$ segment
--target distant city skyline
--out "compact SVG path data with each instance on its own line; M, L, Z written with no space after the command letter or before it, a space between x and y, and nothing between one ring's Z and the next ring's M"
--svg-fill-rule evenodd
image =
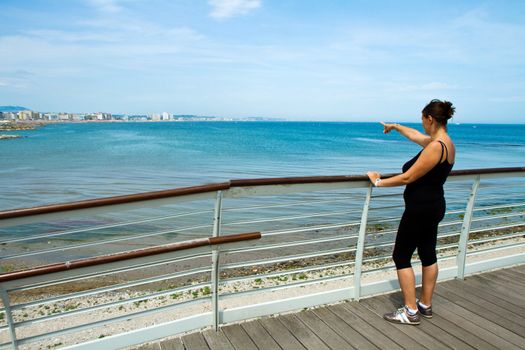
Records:
M519 1L378 1L374 2L337 0L330 1L252 0L167 1L119 0L25 1L3 0L0 4L0 105L22 105L37 111L67 111L71 113L88 113L92 111L132 115L166 111L178 115L206 115L237 118L258 117L329 121L390 121L419 122L422 107L434 98L451 100L457 108L456 123L525 123L525 97L525 2Z

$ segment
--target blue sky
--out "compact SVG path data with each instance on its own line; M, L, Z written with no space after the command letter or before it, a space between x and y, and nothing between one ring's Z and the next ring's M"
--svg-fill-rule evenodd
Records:
M458 107L455 122L494 122L523 123L525 115L525 1L464 1L258 0L181 0L177 1L145 0L120 0L22 1L0 0L0 105L21 105L40 111L143 113L167 111L173 113L240 117L247 116L281 117L293 120L404 121L419 121L421 108L432 98L449 99Z

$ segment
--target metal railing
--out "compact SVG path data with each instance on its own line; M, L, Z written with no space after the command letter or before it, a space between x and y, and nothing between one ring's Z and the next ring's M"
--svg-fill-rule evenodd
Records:
M5 273L0 275L0 295L3 305L0 311L0 348L31 348L36 346L109 349L123 347L209 326L216 328L222 324L348 299L356 299L398 289L390 257L398 221L403 210L402 188L374 189L364 176L325 176L315 177L236 180L216 184L0 212L0 265ZM438 237L440 279L459 278L480 271L525 262L525 168L457 170L450 175L446 188L448 209ZM240 235L235 232L258 232Z

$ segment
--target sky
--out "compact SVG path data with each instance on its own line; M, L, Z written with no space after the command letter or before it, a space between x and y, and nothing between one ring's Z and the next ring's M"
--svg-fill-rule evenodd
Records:
M525 110L525 1L460 1L270 0L44 0L35 1L0 0L0 105L21 105L40 112L107 112L119 114L171 113L231 117L272 117L293 120L346 121L420 121L421 109L433 98L449 100L456 106L455 123L524 123Z

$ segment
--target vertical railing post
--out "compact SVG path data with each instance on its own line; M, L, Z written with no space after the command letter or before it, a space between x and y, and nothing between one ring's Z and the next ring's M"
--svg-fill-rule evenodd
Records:
M217 330L220 323L219 314L220 314L219 305L219 270L220 256L219 245L214 245L212 252L212 270L211 274L212 296L213 324L215 330ZM221 220L222 196L222 192L218 191L217 193L214 212L213 225L213 237L217 237L220 236Z
M368 217L368 213L371 199L372 189L372 184L370 183L367 191L363 208L356 250L355 256L354 271L354 300L359 300L361 293L361 276L363 255L365 243L365 238L367 226Z
M3 288L0 287L0 297L3 303L4 307L6 320L8 324L11 337L12 345L14 350L18 350L18 344L16 334L15 325L13 319L11 310L9 297L7 291Z
M476 196L479 188L480 180L480 175L478 175L473 183L471 191L465 212L458 245L457 266L457 276L460 280L464 278L466 261L467 248L470 231L472 217L475 204Z

